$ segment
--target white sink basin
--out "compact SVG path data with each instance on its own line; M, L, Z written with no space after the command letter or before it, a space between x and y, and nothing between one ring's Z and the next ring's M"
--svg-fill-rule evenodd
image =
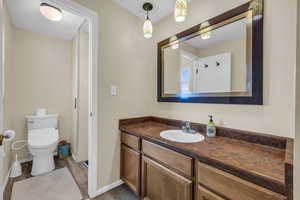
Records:
M186 143L195 143L203 141L205 138L204 136L198 133L192 134L186 133L181 130L165 130L167 131L162 131L160 134L161 137L168 140L175 142Z

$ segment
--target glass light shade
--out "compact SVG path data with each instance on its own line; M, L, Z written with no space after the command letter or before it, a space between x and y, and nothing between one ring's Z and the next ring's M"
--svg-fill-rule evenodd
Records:
M212 35L212 33L210 30L206 32L202 34L201 33L201 38L204 40L210 39ZM200 27L200 29L202 29L206 28L210 26L210 23L208 22L203 22Z
M40 12L48 19L52 21L60 21L62 18L62 11L60 9L50 5L46 3L42 3L40 6Z
M174 13L175 21L177 22L181 22L185 21L187 14L187 1L185 0L176 0Z
M212 35L212 32L210 31L207 32L201 35L201 38L204 40L210 39Z
M144 22L143 29L145 39L146 38L150 38L152 37L153 29L151 21L148 19Z

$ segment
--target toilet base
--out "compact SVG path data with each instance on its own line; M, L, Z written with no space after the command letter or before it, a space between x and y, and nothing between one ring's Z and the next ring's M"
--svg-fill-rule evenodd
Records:
M33 162L31 174L33 176L35 176L50 172L54 170L55 168L54 160L54 156L53 156L52 152L48 154L36 155L33 156Z

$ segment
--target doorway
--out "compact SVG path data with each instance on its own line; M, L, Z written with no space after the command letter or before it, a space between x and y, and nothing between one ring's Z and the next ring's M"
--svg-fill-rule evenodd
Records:
M88 139L86 136L88 132L88 120L87 116L89 115L88 108L88 79L89 81L88 72L89 72L88 67L89 47L88 22L85 20L78 30L78 32L73 40L74 55L73 82L73 97L74 101L73 120L73 135L71 140L72 146L72 156L76 162L83 162L86 167L88 167Z
M46 2L68 12L75 14L81 17L85 18L88 24L89 49L88 62L88 85L87 83L88 91L88 107L86 115L88 138L88 148L87 155L89 163L88 172L88 192L89 196L93 198L97 195L97 171L98 167L97 158L97 106L97 77L98 37L98 17L96 13L78 4L71 1L65 0L49 0ZM3 83L4 77L4 68L5 68L2 56L0 56L0 74L2 78L0 82ZM2 23L0 21L0 36L2 36L4 31ZM0 168L1 177L0 184L3 180L1 166ZM3 50L3 41L2 43L3 37L1 37L1 50ZM3 88L4 88L1 83L1 93L4 94ZM0 116L4 113L3 109L0 109ZM3 101L4 97L2 96L0 104L3 105ZM0 0L1 8L2 9L3 0ZM0 117L1 123L2 124L4 120ZM3 197L3 194L0 194L1 198ZM0 53L3 55L3 52Z

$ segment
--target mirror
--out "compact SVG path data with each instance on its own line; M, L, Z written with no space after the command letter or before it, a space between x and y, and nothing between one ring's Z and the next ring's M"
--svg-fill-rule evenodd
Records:
M202 93L220 93L236 91L247 92L246 85L246 34L247 20L244 18L239 20L182 42L178 44L175 44L165 49L164 50L164 90L166 94L180 94L184 95Z
M253 3L258 1L253 1L249 3L223 14L167 39L158 44L158 101L175 102L223 103L256 104L262 104L262 57L260 54L262 51L262 17L261 10L253 9Z

